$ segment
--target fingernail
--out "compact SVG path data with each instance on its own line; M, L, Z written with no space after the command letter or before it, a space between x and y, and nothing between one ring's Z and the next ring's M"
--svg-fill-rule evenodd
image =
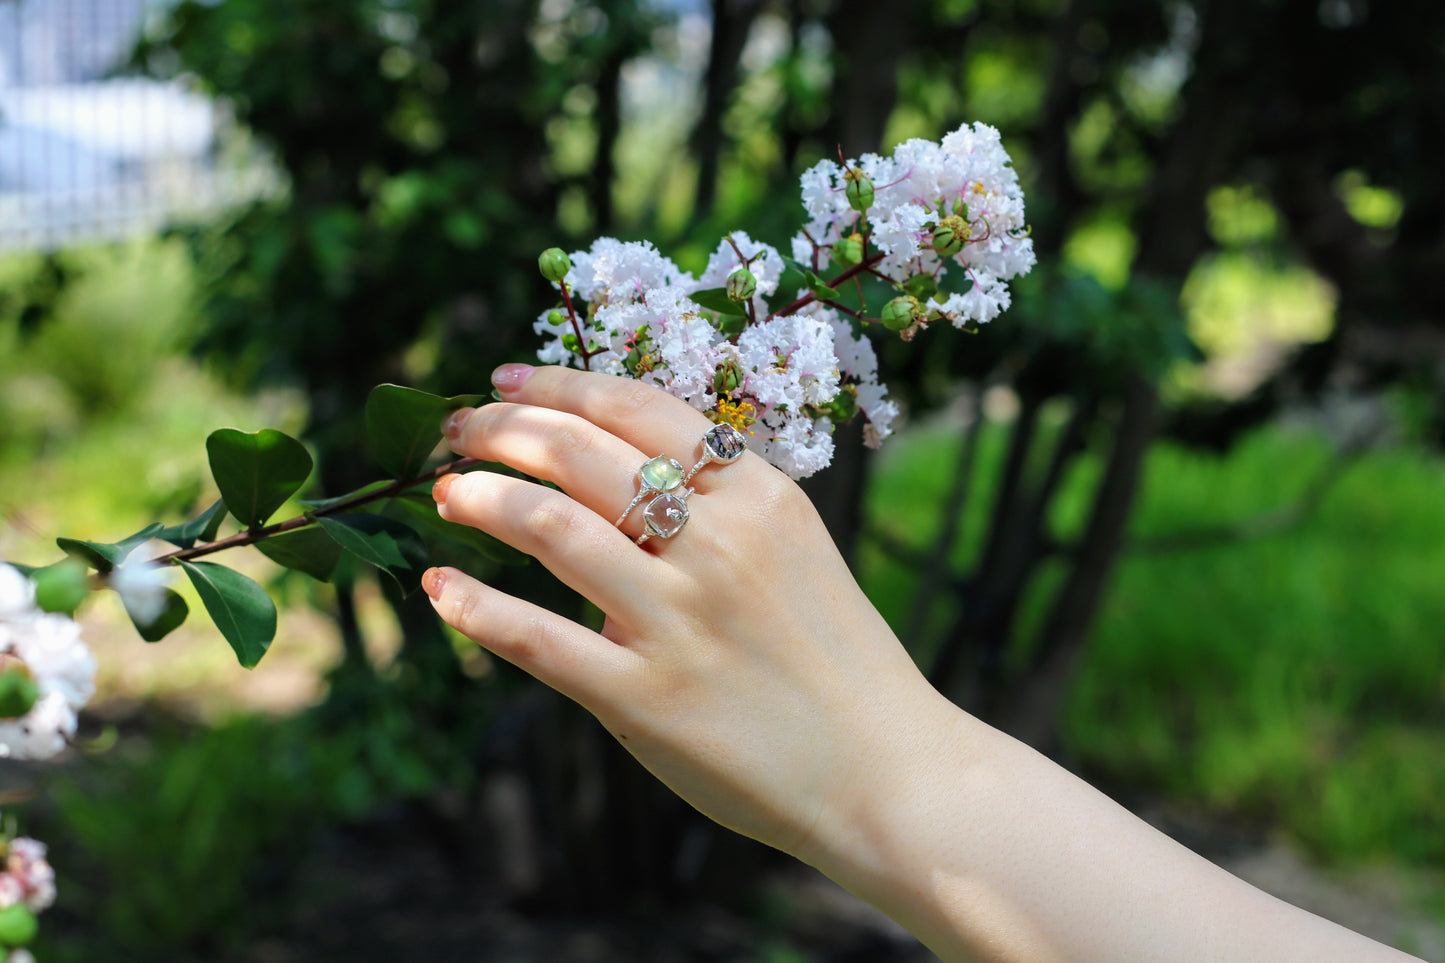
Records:
M431 599L435 600L439 599L448 581L448 574L441 568L430 568L423 574L422 583L424 590Z
M535 369L531 366L519 363L509 363L499 367L493 372L491 380L496 387L504 392L518 390Z
M449 439L454 440L458 438L467 419L475 409L470 407L463 407L455 410L448 415L442 425L442 432Z
M432 493L435 502L440 506L445 502L450 488L459 475L454 473L449 473L438 478L434 484Z

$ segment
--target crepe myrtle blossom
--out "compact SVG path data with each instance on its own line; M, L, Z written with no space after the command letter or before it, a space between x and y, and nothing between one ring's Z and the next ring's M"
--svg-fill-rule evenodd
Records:
M17 837L0 844L0 910L20 903L37 914L54 904L56 894L55 873L46 858L46 844L30 838Z
M874 183L874 202L867 210L871 244L884 255L876 270L897 280L928 275L941 287L924 300L923 309L960 327L992 320L1011 304L1007 281L1029 271L1036 261L1024 214L1023 192L996 128L980 123L962 126L937 142L913 139L898 146L890 158L868 154L845 166L825 159L802 175L802 198L810 220L792 243L796 258L811 251L818 269L826 267L837 244L856 230L857 214L846 197L849 171L860 170ZM951 271L963 272L968 290L944 293L943 280Z
M34 607L34 584L14 566L0 564L0 673L17 676L33 685L33 701L17 716L0 719L0 757L39 759L59 754L76 731L78 710L88 702L94 691L95 660L80 636L79 626L68 616L46 613Z
M539 360L633 378L661 387L721 423L730 423L746 435L750 448L795 478L807 477L832 461L834 426L861 414L866 444L875 447L892 432L901 410L877 379L877 355L864 329L870 326L895 330L907 341L934 320L965 328L994 319L1011 303L1008 283L1035 263L1018 182L995 128L966 124L937 142L910 139L887 158L870 154L846 163L820 162L801 177L802 201L809 221L791 243L792 265L807 286L788 294L780 291L789 262L773 247L736 230L719 242L696 278L646 242L602 238L569 256L555 248L543 253L538 266L561 294L562 304L543 313L533 326L544 341ZM864 272L892 284L899 293L878 317L869 317L866 303L851 309L821 276L831 265L840 284Z

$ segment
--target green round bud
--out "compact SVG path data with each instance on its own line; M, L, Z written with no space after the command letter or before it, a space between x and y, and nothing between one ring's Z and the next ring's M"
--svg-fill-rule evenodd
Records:
M69 558L34 572L31 577L35 585L35 598L37 606L44 611L69 615L75 611L84 600L90 590L88 569L77 560Z
M845 194L851 208L860 212L865 212L874 203L875 191L874 186L870 177L859 168L851 168L845 174Z
M571 263L567 254L559 248L554 247L546 250L539 256L538 263L541 274L549 281L556 283L562 283L571 267Z
M922 301L933 297L939 290L937 280L932 274L921 273L912 276L905 280L902 286L906 293Z
M552 309L547 313L546 318L547 322L552 325L557 326L563 325L567 320L566 315L559 309Z
M938 221L932 230L931 241L933 249L940 255L946 257L958 254L972 234L967 222L957 215L951 215Z
M0 909L0 945L13 947L27 944L33 940L38 932L38 921L34 913L22 902Z
M0 719L15 719L27 714L39 698L39 689L27 666L16 657L9 655L0 656Z
M883 308L880 318L885 327L894 331L901 331L911 326L917 319L921 311L921 306L918 300L912 296L904 295L890 300Z
M863 246L861 237L856 234L841 238L831 248L832 257L839 266L846 269L855 266L863 260Z
M757 279L746 266L740 266L731 272L726 279L725 288L728 297L735 301L745 301L752 297L757 288Z

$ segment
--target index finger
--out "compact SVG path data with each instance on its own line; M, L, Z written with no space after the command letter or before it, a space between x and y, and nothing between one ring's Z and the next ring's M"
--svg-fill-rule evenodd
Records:
M647 453L666 453L684 460L697 451L700 437L714 425L705 415L660 388L630 378L553 366L535 367L519 364L506 364L494 371L492 379L505 401L560 410L576 414Z

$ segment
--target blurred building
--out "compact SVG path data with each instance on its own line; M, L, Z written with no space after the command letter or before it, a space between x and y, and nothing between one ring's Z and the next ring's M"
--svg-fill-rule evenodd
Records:
M224 108L180 84L118 76L148 18L164 12L158 0L0 0L0 250L53 249L77 242L118 239L154 230L173 219L202 215L254 194L265 187L266 171L241 147Z

